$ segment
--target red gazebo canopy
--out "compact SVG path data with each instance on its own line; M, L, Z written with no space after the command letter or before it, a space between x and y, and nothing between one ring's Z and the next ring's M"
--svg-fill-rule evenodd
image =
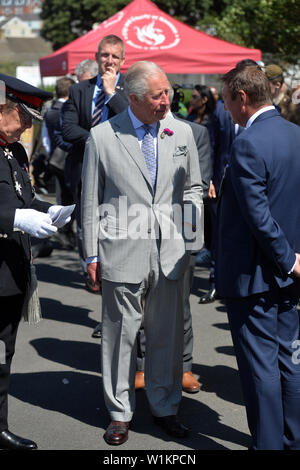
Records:
M134 0L123 9L101 24L97 28L92 30L51 54L40 58L40 66L41 76L59 76L74 72L76 65L85 58L95 59L99 41L108 34L113 34L122 38L125 44L125 61L122 71L126 71L133 63L139 60L150 60L161 66L166 73L175 74L222 74L233 68L238 61L246 58L250 58L256 61L261 60L261 50L246 48L218 39L184 24L163 12L149 0Z

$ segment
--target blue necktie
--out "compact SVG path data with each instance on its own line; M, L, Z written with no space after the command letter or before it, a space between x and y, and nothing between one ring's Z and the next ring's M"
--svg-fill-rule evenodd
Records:
M143 138L141 147L145 160L149 173L150 178L153 188L155 188L156 181L157 167L156 157L155 156L154 139L150 131L150 126L146 125L143 125L144 131L145 129L145 134Z
M93 127L101 122L102 112L105 100L105 92L101 90L98 94L95 104L94 113L93 111L91 127Z

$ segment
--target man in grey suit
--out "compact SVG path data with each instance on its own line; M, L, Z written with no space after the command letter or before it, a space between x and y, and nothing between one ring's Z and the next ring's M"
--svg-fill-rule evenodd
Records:
M183 301L184 317L184 326L183 333L184 337L183 358L182 390L187 393L197 393L200 389L200 384L197 380L192 371L193 357L193 341L192 314L190 304L190 293L192 288L194 273L196 253L193 253L190 258L189 265L184 275ZM207 198L211 177L210 143L208 131L206 127L190 121L184 121L191 126L197 149L202 180L203 199ZM135 381L135 390L145 389L144 367L146 344L144 330L142 326L138 334L137 349L137 369ZM171 89L170 97L172 102L171 109L174 113L178 110L177 102L172 101L173 90ZM169 115L178 118L175 114L169 113Z
M136 337L143 318L147 345L145 365L146 394L155 423L175 437L184 437L189 429L178 421L177 413L181 397L183 334L183 310L182 306L183 276L189 261L188 250L195 250L202 246L203 238L202 221L202 185L197 151L190 125L166 116L169 109L169 93L170 85L163 70L152 62L140 61L129 68L125 80L125 91L130 104L129 109L92 129L85 150L82 178L82 212L83 246L88 266L88 272L93 282L102 285L102 372L105 402L112 420L104 436L107 444L120 445L128 439L128 429L135 407L134 383L136 366Z

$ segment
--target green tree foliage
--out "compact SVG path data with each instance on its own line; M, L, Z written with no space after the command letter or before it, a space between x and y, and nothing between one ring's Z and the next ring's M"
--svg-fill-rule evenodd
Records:
M128 4L128 0L66 0L43 0L42 7L41 17L44 23L41 34L45 39L51 42L54 49L55 50L63 46L92 29L94 24L102 22L108 18Z
M227 0L228 4L222 13L220 17L206 18L206 22L213 21L213 25L216 31L217 36L227 41L248 47L252 47L260 49L265 53L271 54L280 61L294 63L298 61L300 53L300 0Z

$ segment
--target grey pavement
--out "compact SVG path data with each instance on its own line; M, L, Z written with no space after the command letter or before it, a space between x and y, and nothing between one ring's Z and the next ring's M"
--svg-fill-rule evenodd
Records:
M194 336L194 352L193 371L202 386L198 394L183 394L179 415L182 421L190 426L190 436L182 440L170 438L153 423L144 390L136 392L136 410L128 441L122 446L113 448L105 443L103 435L109 421L103 399L100 360L101 340L90 337L94 328L101 319L100 296L85 291L77 252L55 249L49 257L35 259L43 319L38 325L20 324L15 355L13 363L9 403L9 425L11 431L35 440L41 450L103 450L117 452L131 450L182 451L205 450L246 450L251 444L242 400L238 373L224 306L221 300L209 305L199 305L199 296L208 290L208 267L196 267L191 302Z

